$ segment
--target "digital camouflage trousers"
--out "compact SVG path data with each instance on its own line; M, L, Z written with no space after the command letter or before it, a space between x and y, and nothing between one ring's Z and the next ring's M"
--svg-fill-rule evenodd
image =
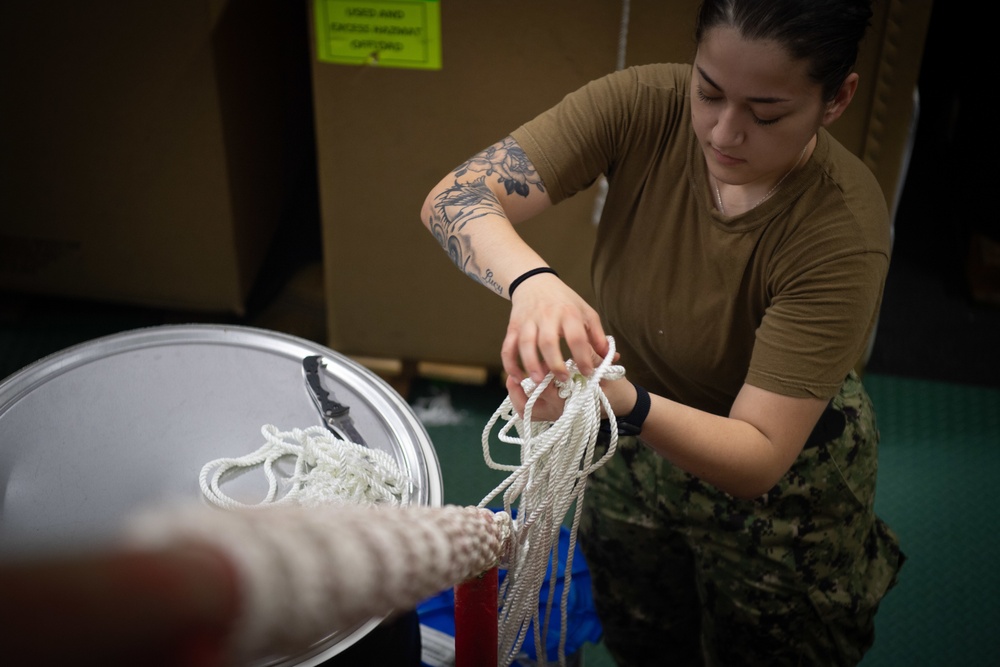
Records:
M604 629L604 644L619 665L702 665L709 666L856 665L874 641L874 616L882 598L893 585L904 560L895 534L874 514L878 435L872 404L857 375L852 373L829 405L795 464L773 489L755 500L739 500L688 474L632 438L620 438L618 453L588 482L579 537L590 569L598 613Z

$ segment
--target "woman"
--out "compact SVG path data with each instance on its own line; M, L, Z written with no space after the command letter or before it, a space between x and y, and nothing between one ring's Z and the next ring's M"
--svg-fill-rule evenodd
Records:
M726 665L854 665L874 641L873 617L903 561L895 536L873 513L878 434L870 401L853 369L873 331L889 260L889 221L884 198L871 172L825 131L849 106L859 82L853 66L872 12L868 0L704 0L697 17L694 65L662 64L634 67L592 82L447 175L428 195L421 218L465 274L512 300L510 322L501 352L511 397L520 411L526 400L520 379L567 378L562 343L585 376L608 351L607 335L612 335L629 378L604 383L620 428L619 453L590 480L581 535L609 650L619 664ZM512 226L587 187L604 174L609 184L593 259L597 311L571 290L517 234ZM534 409L534 418L557 418L561 402L552 391Z

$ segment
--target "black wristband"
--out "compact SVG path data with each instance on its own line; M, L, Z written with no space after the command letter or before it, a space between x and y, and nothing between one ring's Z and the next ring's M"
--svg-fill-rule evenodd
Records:
M528 271L515 278L511 283L508 289L508 298L512 297L515 289L525 280L535 275L546 273L550 273L558 277L557 271L547 266L543 266Z
M623 436L636 436L640 434L645 420L649 413L651 402L648 391L642 387L633 383L637 393L637 397L636 402L632 410L628 415L616 418L618 435ZM600 428L603 432L610 433L610 421L607 419L602 419Z

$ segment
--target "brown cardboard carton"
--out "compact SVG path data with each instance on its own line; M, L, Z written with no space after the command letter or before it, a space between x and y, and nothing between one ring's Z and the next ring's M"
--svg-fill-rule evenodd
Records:
M0 10L0 118L0 188L0 289L192 309L240 312L268 247L299 164L312 155L305 7L281 2L250 3L220 0L180 0L167 6L122 0L87 3L58 0L42 3L5 3Z
M318 61L313 44L313 78L321 211L324 236L329 343L336 349L352 355L496 367L509 313L509 303L461 275L421 224L418 211L427 192L445 174L477 150L486 147L584 83L614 70L620 62L622 4L603 0L546 0L544 10L534 0L513 0L505 3L441 2L442 70L432 71L339 65ZM862 90L833 134L869 162L892 202L902 167L920 55L931 3L892 2L881 7L861 61ZM590 189L518 229L562 277L588 299L594 298L588 273L595 232L593 213L597 188ZM631 1L625 64L692 59L692 27L696 2Z

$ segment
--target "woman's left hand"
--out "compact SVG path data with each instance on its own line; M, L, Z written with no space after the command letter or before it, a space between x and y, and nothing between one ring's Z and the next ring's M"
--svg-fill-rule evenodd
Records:
M565 402L559 395L556 383L552 381L533 404L531 417L533 421L556 421L562 414ZM506 387L513 406L516 413L523 418L525 409L529 396L518 381L512 376L507 376Z
M559 396L559 388L554 379L537 399L532 408L532 421L556 421L562 414L566 400ZM615 380L602 379L601 387L616 413L620 409L622 415L630 412L636 401L636 392L634 387L625 377ZM512 376L506 378L506 387L513 406L518 415L523 417L526 404L529 398L529 393L525 391L518 380ZM592 360L592 365L596 368L603 360L596 356ZM617 362L620 356L616 351L612 360L613 364ZM607 417L602 407L601 418Z

